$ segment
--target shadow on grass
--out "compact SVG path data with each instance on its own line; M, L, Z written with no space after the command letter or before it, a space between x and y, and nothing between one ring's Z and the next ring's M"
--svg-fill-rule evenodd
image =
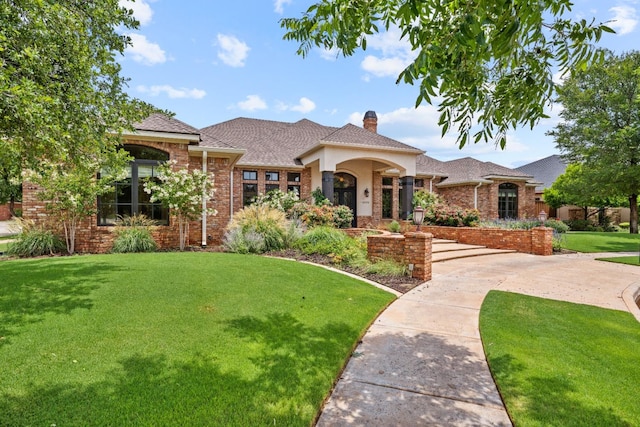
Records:
M609 408L588 406L575 398L576 387L575 383L576 379L550 375L543 377L528 377L523 380L515 380L522 375L515 375L525 368L508 354L488 360L502 394L505 399L515 425L571 426L600 426L604 427L623 426L631 427L631 424L618 416Z
M107 378L91 384L71 384L61 381L50 385L27 387L27 393L19 395L0 395L1 425L45 425L74 426L113 425L213 425L236 426L270 425L307 426L311 424L340 367L357 337L357 332L344 325L331 323L319 328L306 327L288 314L274 313L263 319L243 317L231 321L225 326L237 333L240 339L256 344L256 354L248 357L255 367L248 372L229 371L211 354L197 354L187 360L170 360L164 355L137 355L121 359L119 368L110 373Z
M74 262L68 262L66 257L58 260L39 260L17 261L0 264L0 347L11 343L11 336L19 333L19 329L29 324L38 322L45 316L51 314L68 314L77 309L90 309L92 305L91 292L99 287L98 283L101 273L114 270L114 265L95 263L86 264Z

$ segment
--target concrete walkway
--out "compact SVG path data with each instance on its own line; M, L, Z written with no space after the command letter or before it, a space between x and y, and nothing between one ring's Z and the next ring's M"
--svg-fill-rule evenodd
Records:
M452 260L433 264L433 279L399 298L374 322L355 351L319 419L317 426L410 426L427 425L450 426L511 426L510 422L487 366L478 329L478 317L481 304L488 290L496 289L620 310L629 310L621 295L640 281L640 268L593 260L601 254L556 255L545 257L514 253L504 254Z

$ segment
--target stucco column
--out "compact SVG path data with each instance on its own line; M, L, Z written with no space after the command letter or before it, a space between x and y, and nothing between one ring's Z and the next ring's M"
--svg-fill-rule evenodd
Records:
M334 171L322 171L322 192L325 197L333 204L334 198Z
M412 210L412 202L414 190L414 176L406 176L399 179L402 186L403 191L402 196L402 200L399 201L401 210L400 215L403 220L407 219Z

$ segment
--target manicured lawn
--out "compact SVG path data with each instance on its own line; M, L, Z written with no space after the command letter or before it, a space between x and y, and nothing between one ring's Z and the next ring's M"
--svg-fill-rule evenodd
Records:
M630 313L491 290L481 307L480 320L481 334L490 367L514 424L518 426L640 426L640 406L637 402L640 372L637 368L640 348L640 325Z
M218 253L160 253L144 254L64 257L0 262L0 424L45 426L140 425L310 426L354 346L374 318L394 297L390 294L359 281L320 268L279 259Z
M563 239L563 247L570 250L589 253L600 252L638 252L640 248L640 235L635 235L627 233L589 232L569 232L564 234Z
M596 260L603 261L618 263L637 266L640 266L640 260L638 255L633 255L635 256L616 257L604 258L596 258Z

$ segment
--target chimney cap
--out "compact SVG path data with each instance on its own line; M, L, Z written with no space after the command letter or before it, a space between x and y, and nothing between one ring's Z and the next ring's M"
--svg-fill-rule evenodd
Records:
M375 112L376 111L370 110L366 112L364 116L364 119L369 119L367 118L373 119L377 119L377 116Z

